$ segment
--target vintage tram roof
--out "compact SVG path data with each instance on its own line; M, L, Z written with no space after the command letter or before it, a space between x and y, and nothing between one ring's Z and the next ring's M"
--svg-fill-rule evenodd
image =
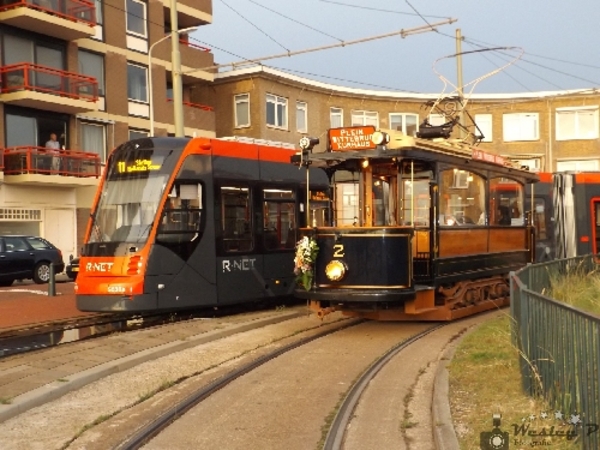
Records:
M348 145L342 150L331 150L331 148L324 152L310 152L304 155L304 165L308 162L311 166L316 167L336 169L337 166L344 166L346 162L352 160L405 158L439 162L465 169L485 170L520 178L529 183L540 181L538 174L515 166L502 158L456 140L444 139L424 139L408 136L400 132L389 130L384 130L390 137L389 143L370 149L355 149ZM301 154L296 154L291 161L296 164L301 164Z

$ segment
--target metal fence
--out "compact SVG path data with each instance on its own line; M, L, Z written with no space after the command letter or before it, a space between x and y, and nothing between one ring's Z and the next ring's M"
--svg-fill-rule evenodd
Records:
M543 396L553 410L552 414L562 415L565 424L576 430L584 449L600 449L600 318L579 309L546 296L553 281L573 272L589 275L598 269L597 256L586 256L530 265L510 275L511 296L511 312L513 319L513 340L521 354L520 365L524 390L533 396Z

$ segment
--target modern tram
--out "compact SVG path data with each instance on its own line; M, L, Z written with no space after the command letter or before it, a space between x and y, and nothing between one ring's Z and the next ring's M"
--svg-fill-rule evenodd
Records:
M296 151L292 146L270 142L244 142L239 139L177 138L157 137L129 141L115 148L109 157L93 203L80 259L80 270L76 282L76 303L81 311L112 312L116 311L131 312L166 311L255 302L292 294L295 284L291 265L300 226L324 224L329 204L329 179L321 169L290 165L290 158Z
M329 177L331 189L330 225L303 228L294 261L299 283L294 292L296 297L306 299L310 307L322 316L337 309L348 315L380 320L447 321L508 304L509 300L508 274L535 260L535 236L531 213L526 211L525 196L529 185L540 181L537 174L512 165L502 157L487 153L475 147L450 139L447 130L431 128L420 134L428 138L408 136L391 130L376 130L372 125L330 129L325 150L317 151L317 139L302 139L300 152L291 161L300 167L322 168Z
M558 258L567 258L600 253L600 172L562 172L558 173L540 173L540 182L536 184L533 193L534 208L533 210L536 233L536 262L541 262Z

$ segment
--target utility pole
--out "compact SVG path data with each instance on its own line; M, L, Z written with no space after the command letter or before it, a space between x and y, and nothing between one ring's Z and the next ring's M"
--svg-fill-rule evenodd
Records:
M457 88L459 99L459 110L458 117L460 126L463 125L463 109L462 107L464 94L463 89L464 84L463 84L462 61L462 40L461 29L456 29L456 51L457 73ZM464 138L464 131L462 127L459 127L459 134L460 138Z
M175 137L184 137L183 108L183 102L181 64L180 48L178 28L177 5L177 0L171 0L170 5L171 38L172 50L172 75L173 95L174 115Z

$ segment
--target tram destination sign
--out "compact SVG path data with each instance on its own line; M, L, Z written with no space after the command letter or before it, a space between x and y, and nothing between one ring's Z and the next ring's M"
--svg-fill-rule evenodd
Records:
M503 166L506 164L506 159L502 156L489 153L483 151L478 149L472 148L472 158L475 160L483 161L492 163Z
M376 130L374 126L354 126L356 127L333 128L329 130L329 147L331 151L347 151L358 150L375 149L376 145L371 140L372 135Z

